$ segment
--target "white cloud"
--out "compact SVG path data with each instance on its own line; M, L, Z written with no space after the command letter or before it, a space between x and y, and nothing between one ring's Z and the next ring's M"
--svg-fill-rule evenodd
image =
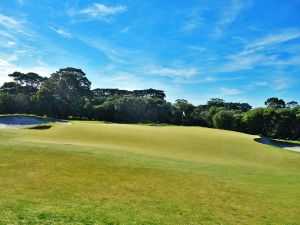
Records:
M200 15L201 11L199 8L195 8L190 11L189 11L185 21L182 26L181 29L182 32L190 32L194 30L199 27L204 20L204 18Z
M187 21L184 25L182 29L184 31L190 32L191 31L197 28L200 24L200 19L198 17L194 17L196 18L193 18Z
M7 28L17 28L21 26L21 23L13 18L11 17L6 16L2 14L0 14L0 25L1 25Z
M292 83L292 81L286 76L283 75L274 80L273 85L273 87L274 89L279 91L282 90L289 88Z
M129 60L127 60L130 55L132 55L132 52L128 51L125 49L115 46L108 42L104 40L78 36L75 38L77 38L84 43L100 51L110 60L118 64L127 64L131 61Z
M42 64L38 62L33 66L21 66L17 65L16 61L18 60L18 56L16 55L9 56L11 57L0 56L0 85L4 84L3 83L11 80L8 76L8 74L10 74L16 71L24 72L25 73L30 72L34 72L39 74L43 76L47 76L56 71L56 68L47 65L43 63Z
M0 48L9 48L13 47L17 45L17 43L13 41L5 41L1 43L0 44Z
M24 4L24 0L16 0L16 1L19 5L23 5Z
M124 28L121 30L121 33L127 33L130 29L131 27L128 26Z
M145 73L150 74L175 78L181 77L186 78L190 78L198 73L198 69L194 67L181 67L177 68L165 67L149 66L146 70Z
M292 40L299 39L300 37L300 32L299 30L289 29L290 30L285 30L279 33L275 34L270 34L247 45L246 44L245 50L240 53L240 55L250 54L267 48L273 46L281 44Z
M275 69L280 67L300 65L300 57L298 56L298 52L294 48L292 52L290 48L281 48L282 44L290 41L295 40L300 38L300 30L288 29L289 30L282 31L276 34L270 34L260 39L255 40L245 45L243 50L233 55L226 56L227 62L223 63L217 70L217 72L229 72L245 70L250 70L259 67L269 67ZM283 59L281 56L285 51L287 49L289 53Z
M221 65L216 69L218 73L219 72L232 72L237 71L248 70L252 69L258 65L268 60L268 57L267 57L263 55L253 55L245 57L245 56L236 55L234 56L230 56L228 57L230 61Z
M268 86L269 84L269 82L263 81L258 81L260 82L255 82L254 85L257 86Z
M112 17L125 12L127 11L127 7L122 5L113 6L109 6L102 4L98 3L94 3L94 4L86 8L79 10L80 11L70 10L68 11L70 16L81 15L88 17L84 20L102 20L108 22L110 21Z
M227 7L225 6L223 11L222 11L221 15L216 23L213 33L214 36L217 37L223 35L224 31L226 31L231 24L234 23L244 8L248 7L247 6L245 3L245 2L238 0L231 0Z
M197 46L191 45L187 47L189 47L189 48L201 53L205 52L207 49L204 47Z
M52 30L58 34L65 38L69 38L70 39L74 37L68 32L64 29L62 28L55 28L51 27L51 31Z
M27 36L32 36L32 32L27 29L24 25L26 22L27 21L17 19L12 17L7 16L3 14L0 14L0 21L1 35L8 37L9 36L11 37L15 35L13 34L20 33Z
M228 88L222 87L220 89L220 95L223 96L236 95L241 93L241 91L237 89L232 88Z

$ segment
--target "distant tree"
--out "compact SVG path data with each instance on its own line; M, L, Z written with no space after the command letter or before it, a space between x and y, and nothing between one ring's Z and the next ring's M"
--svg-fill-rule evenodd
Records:
M244 113L240 111L235 111L234 114L234 118L233 123L231 129L232 130L241 132L245 132L245 129L243 121L243 115Z
M193 120L191 115L193 111L195 108L196 107L187 101L188 100L182 99L177 99L174 105L176 112L172 114L178 118L174 119L179 123L177 124L186 125L192 125L192 122Z
M136 97L155 98L163 99L165 98L165 94L164 91L160 90L153 89L137 90L132 91L115 89L103 89L97 88L93 90L92 89L93 95L94 97L103 98L103 99L111 97Z
M117 97L127 97L131 96L131 91L115 89L106 88L108 89L98 88L97 88L92 90L93 96L95 98L105 99L107 98L119 96Z
M14 94L0 93L0 113L10 114L17 113L28 113L30 109L30 103L29 99L26 95L22 94Z
M245 127L245 131L248 133L253 134L258 134L266 136L271 136L272 134L274 124L276 121L276 110L272 108L257 108L252 110L245 113L244 114L242 119Z
M274 97L270 98L269 98L265 101L265 105L269 108L284 108L285 106L285 101L281 99Z
M210 125L209 122L208 108L207 105L198 105L194 110L191 115L193 123L193 125L195 125L207 127Z
M132 92L133 96L137 97L141 97L156 98L163 99L165 98L165 94L164 91L160 90L152 89L146 89L144 90L135 90Z
M51 75L49 79L44 82L36 95L36 101L38 102L43 99L52 99L55 103L55 107L51 111L57 112L60 116L64 117L73 116L77 117L81 115L86 100L87 100L91 97L91 93L90 89L91 83L86 77L85 73L80 69L72 68L68 67L68 68L61 69L55 73Z
M31 87L37 89L42 83L43 82L48 78L44 77L43 77L35 73L31 72L27 73L27 74L19 72L14 72L14 73L7 75L12 78L13 78L14 81L22 86Z
M107 121L115 122L115 119L116 109L114 101L116 99L107 99L100 105L94 106L93 109L94 114L95 118L95 119Z
M281 108L283 109L277 109L276 112L276 120L272 128L272 133L270 136L277 138L286 139L290 139L296 136L299 131L300 125L300 124L297 118L295 111L285 108Z
M230 130L233 129L234 119L234 113L231 111L226 110L222 110L218 112L213 116L213 124L215 128L222 129Z
M210 107L208 111L207 112L207 122L209 126L210 127L214 127L213 120L214 115L219 112L225 110L227 110L223 107Z
M21 93L23 93L22 86L19 84L15 82L5 82L0 88L0 90L2 93L14 95Z
M246 112L252 109L252 105L251 107L248 103L238 103L231 102L227 103L224 103L224 107L228 110L239 110L243 112Z
M299 106L298 102L294 101L289 101L291 102L286 103L286 107L291 109L299 107Z
M91 101L86 101L84 105L83 110L82 117L90 119L93 119L94 117L94 109L92 104Z
M165 123L170 121L171 115L171 105L164 100L157 98L135 97L120 97L122 98L117 98L113 100L115 108L115 119L117 122L136 123Z
M225 107L225 101L223 99L217 98L211 98L207 103L207 104L209 108L214 107Z
M59 106L59 102L57 98L52 94L51 89L49 89L47 84L43 85L42 85L40 89L37 92L31 99L33 104L33 110L36 114L41 115L47 115L53 117L60 117L59 110L58 111Z

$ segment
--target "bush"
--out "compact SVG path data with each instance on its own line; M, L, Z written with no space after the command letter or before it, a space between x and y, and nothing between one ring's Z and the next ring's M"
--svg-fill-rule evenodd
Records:
M231 111L224 110L217 112L213 117L213 124L215 128L230 130L232 130L234 126L234 113Z

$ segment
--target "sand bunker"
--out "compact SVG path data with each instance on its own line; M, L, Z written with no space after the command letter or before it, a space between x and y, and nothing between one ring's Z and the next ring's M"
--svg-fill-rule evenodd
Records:
M287 150L296 151L296 152L300 152L300 145L298 144L291 143L282 141L279 141L271 140L267 138L262 137L260 138L253 139L256 141L260 143L269 145L280 148Z

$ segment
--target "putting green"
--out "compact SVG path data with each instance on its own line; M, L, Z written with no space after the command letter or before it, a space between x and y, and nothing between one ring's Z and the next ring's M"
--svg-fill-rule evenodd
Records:
M97 122L84 122L74 121L72 125L55 125L49 130L0 129L0 224L151 224L300 224L300 154L279 149L258 143L253 140L256 136L227 131L196 127L155 126L108 124Z

